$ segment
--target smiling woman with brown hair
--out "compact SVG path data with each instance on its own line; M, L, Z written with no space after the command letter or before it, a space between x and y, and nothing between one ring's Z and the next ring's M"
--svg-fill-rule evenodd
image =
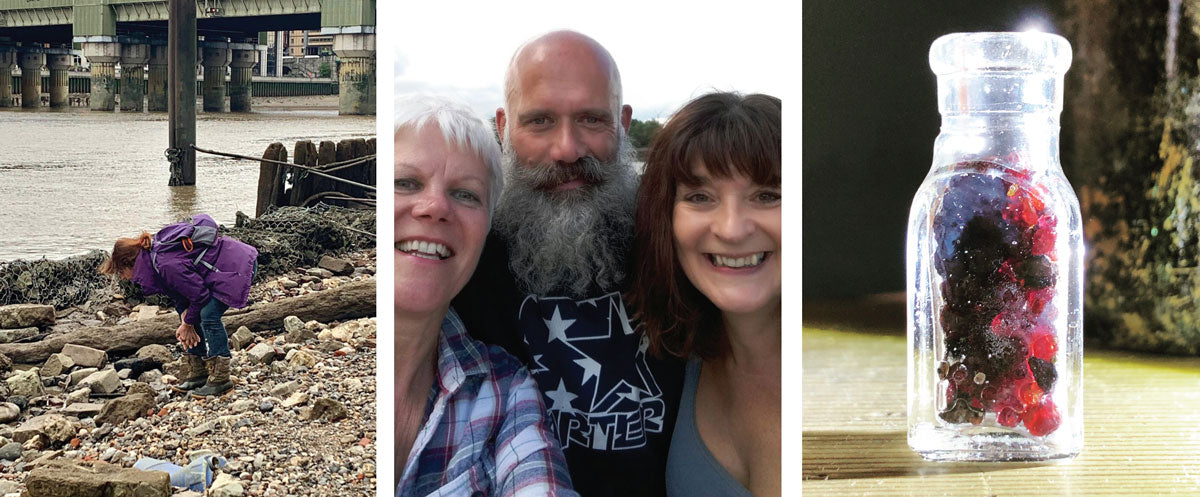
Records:
M781 102L776 97L715 92L692 100L671 117L652 142L637 200L634 279L629 292L653 351L689 359L681 402L667 465L667 495L779 495L781 491L780 417L781 275Z

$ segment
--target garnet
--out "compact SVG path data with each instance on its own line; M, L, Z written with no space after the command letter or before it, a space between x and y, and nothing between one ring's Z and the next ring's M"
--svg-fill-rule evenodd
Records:
M1030 434L1037 436L1043 436L1056 430L1059 426L1061 422L1061 417L1053 403L1048 400L1044 403L1030 408L1023 416L1023 421Z

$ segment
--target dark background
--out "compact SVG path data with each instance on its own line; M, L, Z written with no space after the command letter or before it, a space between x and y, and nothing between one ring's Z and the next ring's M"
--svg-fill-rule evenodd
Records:
M931 166L933 143L941 127L936 98L936 80L928 65L928 49L935 39L944 34L965 31L1022 31L1030 19L1040 19L1042 30L1062 34L1060 2L1032 1L807 1L803 2L803 116L803 298L836 298L905 290L905 234L909 209L914 195ZM1065 135L1061 148L1069 149ZM1063 93L1069 99L1069 86Z

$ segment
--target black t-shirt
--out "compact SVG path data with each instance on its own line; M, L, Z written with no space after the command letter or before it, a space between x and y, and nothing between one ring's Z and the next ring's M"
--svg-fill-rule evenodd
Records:
M508 266L507 250L502 239L491 234L475 274L452 304L472 336L486 343L500 345L525 363L542 392L547 414L563 448L575 488L583 496L660 496L665 494L665 468L682 386L684 361L655 358L647 352L647 342L625 306L619 290L602 291L582 300L567 297L526 295L519 293Z

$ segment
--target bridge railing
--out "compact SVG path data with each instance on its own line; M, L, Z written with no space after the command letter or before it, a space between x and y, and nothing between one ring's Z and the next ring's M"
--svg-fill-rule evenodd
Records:
M329 79L269 78L260 80L256 79L251 82L252 95L262 97L295 96L337 95L339 90L337 80ZM71 75L68 82L68 93L75 94L86 94L91 92L91 77L82 75ZM12 86L14 95L19 94L21 86L21 75L12 75ZM48 95L50 82L49 76L42 76L42 93ZM203 96L202 78L198 78L197 96ZM114 91L119 93L121 80L117 79L115 83ZM148 91L148 79L143 81L143 93ZM228 95L228 84L226 90Z

